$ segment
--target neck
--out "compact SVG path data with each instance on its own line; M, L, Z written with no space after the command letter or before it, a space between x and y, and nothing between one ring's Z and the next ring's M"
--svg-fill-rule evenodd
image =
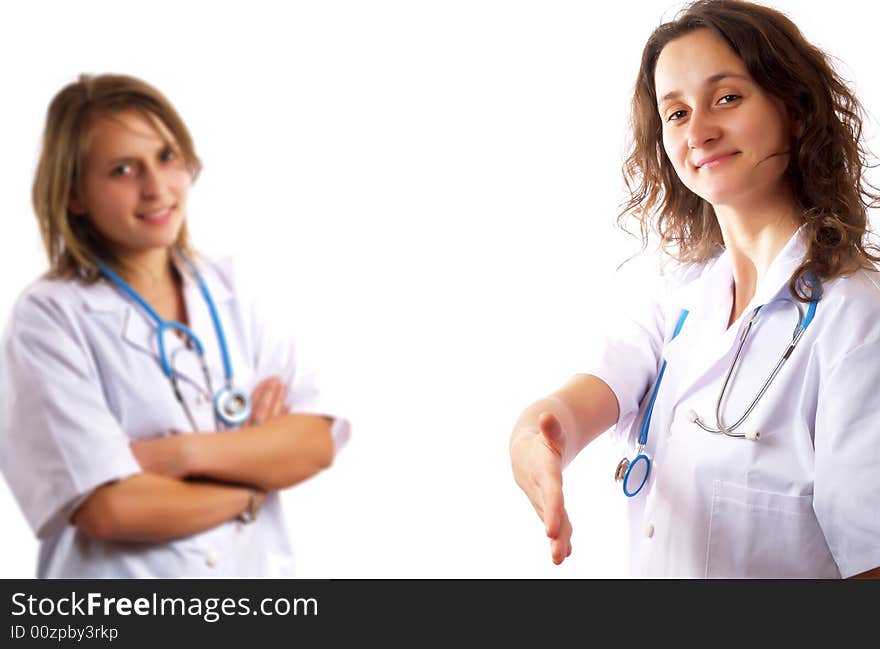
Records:
M169 249L162 248L153 250L139 252L135 254L120 254L124 270L124 276L127 282L140 294L145 297L163 293L177 286Z
M734 279L734 301L730 322L735 321L755 295L757 287L766 275L769 268L783 248L800 226L802 222L794 202L789 195L778 199L745 206L714 206L725 245L730 255Z

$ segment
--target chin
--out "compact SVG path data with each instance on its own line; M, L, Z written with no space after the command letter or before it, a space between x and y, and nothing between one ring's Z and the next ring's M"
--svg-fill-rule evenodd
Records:
M701 198L714 206L723 205L730 205L737 202L737 197L743 196L746 192L740 187L736 187L716 185L709 187L703 186L690 189Z

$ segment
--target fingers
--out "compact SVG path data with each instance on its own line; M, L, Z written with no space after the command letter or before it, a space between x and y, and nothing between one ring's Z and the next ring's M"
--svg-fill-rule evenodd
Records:
M271 376L259 382L251 394L252 410L248 425L259 425L269 420L282 415L289 414L289 410L285 404L286 388L278 376Z
M539 434L524 434L511 444L511 454L515 480L528 497L545 526L545 533L550 540L552 560L558 565L571 554L571 541L572 527L564 505L562 471L562 449L564 445L564 432L558 418L552 412L543 412L538 419Z
M548 537L553 538L558 537L565 515L561 473L549 471L541 478L538 486L541 500L541 517L545 525L545 530Z
M559 566L571 553L571 541L572 527L564 503L561 465L553 463L540 481L540 490L543 503L543 518L546 533L550 540L552 561ZM564 445L562 425L557 416L550 412L544 412L539 417L539 428L551 449L560 456Z
M260 381L254 389L252 393L252 410L249 423L252 425L259 425L269 419L273 405L273 395L275 383L280 382L278 378L273 376Z
M278 379L273 383L272 400L269 418L275 418L283 415L285 408L286 386Z
M554 564L558 565L562 563L564 559L571 555L572 549L571 543L572 527L566 512L562 511L563 518L560 528L560 534L555 538L551 538L551 557Z
M564 506L561 478L557 480L548 473L543 483L539 487L539 497L540 503L535 507L544 522L546 535L550 539L551 557L554 563L558 565L571 554L572 548L571 544L572 526L567 512Z

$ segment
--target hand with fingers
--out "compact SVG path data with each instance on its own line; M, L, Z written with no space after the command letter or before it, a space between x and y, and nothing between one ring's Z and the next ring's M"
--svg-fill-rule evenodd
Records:
M290 414L290 411L285 402L287 387L278 376L270 376L257 384L251 395L252 407L251 416L244 426L258 426L272 419Z
M552 561L558 565L572 552L571 540L572 527L564 505L562 481L563 458L566 446L566 433L557 415L548 411L538 413L537 426L520 423L514 430L510 444L510 453L514 477L520 488L524 491L544 524L546 533L550 540Z

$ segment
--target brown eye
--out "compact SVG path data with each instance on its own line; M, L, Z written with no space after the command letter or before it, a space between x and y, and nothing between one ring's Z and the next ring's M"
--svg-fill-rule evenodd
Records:
M679 110L672 113L668 116L667 121L671 122L674 121L678 121L682 119L686 116L686 111L682 110Z
M127 164L122 164L115 167L111 170L111 175L114 176L120 176L118 177L129 175L131 172L131 165Z
M741 99L741 96L734 94L729 94L724 96L719 99L719 103L729 104Z

